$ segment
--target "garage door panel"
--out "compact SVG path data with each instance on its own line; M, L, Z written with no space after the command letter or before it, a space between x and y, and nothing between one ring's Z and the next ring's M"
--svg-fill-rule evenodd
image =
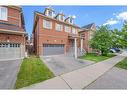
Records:
M14 43L0 43L0 59L13 59L20 58L21 51L20 46L20 44Z
M62 44L43 44L43 55L53 55L64 54L64 45Z

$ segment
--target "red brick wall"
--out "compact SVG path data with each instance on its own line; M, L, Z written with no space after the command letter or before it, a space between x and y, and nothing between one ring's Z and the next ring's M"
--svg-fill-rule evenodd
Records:
M64 30L64 26L65 24L58 21L45 18L39 15L39 22L38 20L37 25L34 32L37 32L35 33L34 34L34 44L35 44L34 46L36 55L42 55L43 51L42 46L43 43L50 44L64 44L65 46L65 52L69 50L67 49L71 46L70 45L68 37L68 33L64 31L65 29ZM52 29L47 29L43 28L43 19L45 19L51 21L52 21ZM55 24L58 23L63 25L63 30L63 31L57 32L55 28Z
M0 20L0 22L5 22L11 24L13 24L19 26L19 28L22 30L19 32L23 32L23 28L20 26L22 26L21 23L21 10L17 9L13 8L15 7L4 6L2 7L6 7L8 10L8 20L6 21ZM24 44L25 43L25 39L24 35L19 35L4 33L6 34L0 33L0 42L7 42L8 39L10 42L16 43L20 43Z
M0 42L7 42L9 39L9 42L15 43L19 43L24 44L25 37L20 35L16 35L8 34L0 34Z
M89 38L93 36L92 35L94 31L96 28L96 26L93 26L91 31L91 29L89 30L85 30L80 32L79 35L84 35L83 48L89 53L93 52L92 51L92 48L90 48L89 42L91 38Z
M21 26L21 15L20 10L15 9L11 7L4 6L2 7L6 7L8 11L8 20L6 21L0 20L0 21L5 22L19 26Z

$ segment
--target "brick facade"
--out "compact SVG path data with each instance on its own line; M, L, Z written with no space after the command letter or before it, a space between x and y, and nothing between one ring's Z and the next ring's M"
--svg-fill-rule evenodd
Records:
M6 8L7 10L7 20L0 20L0 43L3 44L1 43L5 44L3 43L7 44L6 43L10 44L8 43L12 44L10 43L15 44L20 44L21 48L21 57L24 57L25 51L26 39L27 33L25 31L24 17L23 16L22 9L18 6L0 6L2 8Z
M3 20L0 20L0 31L3 31L4 29L4 32L0 32L0 42L7 42L9 39L9 42L18 43L20 43L24 45L25 43L25 35L23 34L24 33L20 34L18 32L25 32L24 28L22 24L22 20L21 15L22 15L21 13L22 11L20 7L16 6L3 6L1 7L6 7L8 12L8 14L7 19L8 17L7 21ZM17 33L13 33L9 32L10 31L16 31ZM8 32L5 31L7 30Z
M43 54L42 47L42 46L44 43L49 44L64 44L65 46L65 47L64 51L66 52L68 51L70 46L71 46L71 40L69 40L69 33L65 32L64 26L66 25L72 28L73 26L78 32L79 27L74 25L73 25L63 22L50 18L47 17L42 15L43 14L38 13L34 14L36 15L37 18L38 16L38 20L36 20L37 22L36 21L36 26L33 27L35 27L33 32L34 40L34 46L35 54L38 55L38 56ZM43 28L43 19L48 20L52 22L52 29L47 29ZM63 31L58 32L55 27L56 23L63 25L63 29L62 29ZM78 34L77 35L78 37Z
M64 53L66 53L70 50L73 45L74 47L74 40L76 37L77 41L77 48L81 48L81 35L82 33L85 37L83 41L83 48L88 52L92 52L92 49L90 48L88 43L91 35L91 30L93 29L83 29L73 24L66 22L68 19L67 17L64 21L61 21L57 19L55 18L57 17L49 17L45 14L44 14L46 11L44 13L36 12L35 12L34 16L34 20L33 33L32 31L33 35L33 42L35 53L35 54L39 56L42 55L43 55L43 44L64 44ZM46 20L52 22L52 29L47 29L43 27L43 20ZM58 32L56 29L56 23L63 25L63 27L62 31ZM66 32L64 26L68 26L71 27L71 28L70 32ZM72 33L72 28L75 28L77 32L77 34ZM94 29L94 26L91 27Z

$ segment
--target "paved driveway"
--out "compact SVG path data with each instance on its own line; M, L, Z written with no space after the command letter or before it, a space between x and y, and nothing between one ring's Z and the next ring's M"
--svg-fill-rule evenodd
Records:
M127 89L127 70L122 69L115 67L112 68L112 69L105 74L99 78L94 82L87 87L85 88L88 89Z
M20 66L21 60L10 60L8 61L0 61L0 89L12 89L14 86L16 78L16 76Z
M77 69L82 68L85 66L89 65L93 63L94 62L90 61L77 60L73 57L68 56L64 55L55 55L51 56L48 56L42 57L42 59L44 62L56 76L69 72Z

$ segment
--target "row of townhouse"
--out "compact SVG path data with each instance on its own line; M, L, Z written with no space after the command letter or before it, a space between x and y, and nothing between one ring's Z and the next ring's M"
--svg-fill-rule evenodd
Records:
M61 12L55 15L54 16L54 11L51 7L47 7L43 13L37 12L35 12L34 17L34 23L33 32L34 46L35 54L39 56L47 56L51 55L66 54L72 54L76 59L78 55L79 56L83 54L84 50L87 52L91 52L93 50L89 47L88 42L91 37L93 31L96 28L94 23L84 26L81 28L78 26L74 24L74 16L70 16L66 18L65 17L64 13Z
M33 35L33 41L34 53L38 56L45 56L63 54L71 54L71 53L77 58L79 50L81 52L85 51L90 52L93 50L89 47L88 42L91 37L91 35L93 31L96 28L94 23L87 25L81 28L78 26L74 24L74 16L70 16L66 18L65 19L65 15L61 12L54 16L54 11L51 7L47 7L44 12L45 13L35 12L34 15L34 24L32 33ZM25 30L25 25L23 12L21 7L19 6L0 6L0 59L9 59L24 58L26 49L26 46L28 46L28 41L27 43L28 37L28 36Z

